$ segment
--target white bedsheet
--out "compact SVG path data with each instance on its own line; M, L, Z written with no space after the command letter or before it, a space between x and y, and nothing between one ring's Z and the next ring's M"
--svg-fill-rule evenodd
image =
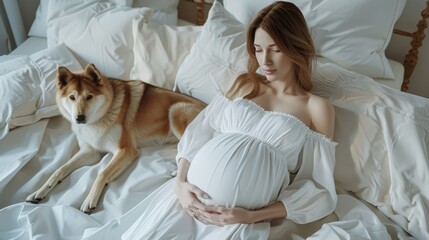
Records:
M106 155L99 164L82 168L74 172L60 183L41 204L25 203L25 198L45 181L53 171L65 162L77 149L77 143L70 129L69 123L61 117L54 117L12 130L0 143L0 239L117 239L138 219L142 206L142 200L154 190L171 178L171 174L176 168L174 159L176 152L176 144L141 148L141 155L135 163L107 187L95 213L87 215L79 211L79 207L89 190L97 174L110 160L111 154ZM326 218L309 225L299 225L286 221L272 228L270 239L304 239L314 234L310 239L353 239L358 236L362 239L376 239L380 236L386 237L390 235L392 239L412 239L400 227L416 232L416 227L403 222L405 218L394 212L393 207L403 208L406 202L399 199L391 205L383 203L381 198L373 202L385 213L394 219L397 224L393 227L387 225L394 221L387 222L379 217L381 213L373 214L364 204L351 200L342 194L335 213ZM416 121L405 122L414 129L421 130L429 129L429 123L422 120L428 114L429 100L399 93L380 86L376 83L362 76L340 71L334 66L327 64L317 77L325 79L324 87L318 89L328 95L335 104L350 111L354 110L376 118L384 118L376 110L383 104L396 107L392 109L382 109L386 112L400 114L403 118L395 120L401 122L405 116ZM382 172L394 180L389 191L395 194L406 181L389 174L398 174L402 168L394 169L395 164L399 164L401 159L388 155L392 167ZM426 132L419 132L404 136L416 141L428 142ZM375 105L375 114L369 107L374 100L363 93L376 96L378 100L385 100ZM366 188L357 195L363 197L369 197L377 195ZM416 202L419 206L426 207L425 202L426 192L422 192L421 199ZM422 177L429 169L422 169L417 176ZM383 124L393 119L380 119L379 123ZM389 148L389 154L402 153ZM380 132L381 136L390 137L387 132ZM338 131L348 130L342 124ZM348 118L340 113L336 116L344 117L345 122ZM400 134L406 134L405 130L398 129ZM404 215L409 213L408 209L404 209ZM397 144L404 139L395 139ZM346 97L340 93L350 93ZM395 102L387 102L395 97ZM422 210L423 217L428 212ZM397 116L386 114L392 118ZM342 160L337 157L337 163ZM416 138L421 135L423 139ZM417 146L413 145L415 151Z
M51 173L68 159L77 149L77 143L72 133L68 122L61 117L56 117L49 120L43 120L34 124L14 129L7 137L0 141L0 190L1 194L0 203L0 239L80 239L85 229L93 227L100 227L109 221L124 214L142 200L154 189L171 178L171 172L176 168L174 159L176 151L175 145L154 146L141 149L141 155L137 161L119 177L109 185L97 210L94 214L90 215L83 214L79 209L96 175L107 163L112 155L106 155L98 165L81 168L63 180L42 203L37 205L25 203L26 196L44 183Z

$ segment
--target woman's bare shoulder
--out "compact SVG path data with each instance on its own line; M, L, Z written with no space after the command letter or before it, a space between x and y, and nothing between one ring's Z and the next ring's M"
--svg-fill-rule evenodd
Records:
M319 96L312 93L309 93L308 102L309 107L314 108L318 108L316 109L322 108L328 110L332 110L333 112L334 108L332 104L331 103L331 102L324 98Z
M333 105L326 99L310 93L308 103L308 108L311 118L312 122L311 127L313 130L323 134L332 139L333 137L334 131L335 115L335 111Z

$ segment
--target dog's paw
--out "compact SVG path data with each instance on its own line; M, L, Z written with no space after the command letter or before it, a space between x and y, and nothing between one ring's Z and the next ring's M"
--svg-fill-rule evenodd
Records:
M36 204L40 203L45 197L45 196L40 194L40 191L37 191L31 194L26 198L26 202Z
M94 207L92 208L83 210L82 208L81 211L83 211L85 214L90 215L94 212L96 208Z
M95 211L97 203L98 202L93 199L89 199L91 198L87 197L81 206L80 210L86 214L90 215L91 214Z

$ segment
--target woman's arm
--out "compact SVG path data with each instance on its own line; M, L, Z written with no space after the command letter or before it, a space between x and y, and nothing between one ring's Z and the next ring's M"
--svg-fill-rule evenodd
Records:
M248 224L260 222L268 220L270 221L274 219L283 218L287 217L287 212L282 202L278 201L266 207L261 208L256 210L249 210L242 208L238 207L234 208L216 207L205 207L209 210L205 209L204 210L198 209L196 211L196 218L204 223L219 226L224 226L230 224L234 224L239 223Z
M308 110L312 120L311 128L315 131L323 134L332 140L334 135L335 116L335 112L334 108L331 103L324 99L320 97L313 95L310 99L308 105Z
M202 209L206 209L206 206L201 203L197 197L209 199L209 196L194 185L189 183L187 180L188 171L193 159L204 144L211 140L217 131L212 125L216 125L217 120L220 116L225 103L227 103L224 96L218 96L214 97L210 104L188 125L183 135L178 144L178 153L176 156L177 166L178 166L176 179L173 184L173 188L181 205L192 217L196 208Z
M176 180L175 182L182 181L182 182L186 181L187 175L189 168L190 164L188 160L184 158L180 158L178 162L178 166Z
M317 220L328 215L335 209L337 198L333 173L335 166L335 149L336 143L332 141L334 135L335 115L334 109L330 102L320 97L313 95L310 99L308 105L308 110L312 120L311 129L327 137L324 137L318 134L309 133L305 141L300 154L300 160L301 164L294 180L288 185L284 184L282 189L279 194L278 200L282 202L287 209L287 218L296 223L303 224Z
M283 203L279 201L265 207L257 210L251 211L251 223L264 221L268 220L270 221L274 219L283 218L287 217L287 211Z
M202 191L197 187L187 182L187 174L190 166L190 162L184 158L180 158L178 162L178 166L177 175L175 180L173 184L173 188L180 203L183 209L193 216L193 211L196 207L205 208L205 206L198 200L196 196L200 196L203 198L208 198L208 195Z

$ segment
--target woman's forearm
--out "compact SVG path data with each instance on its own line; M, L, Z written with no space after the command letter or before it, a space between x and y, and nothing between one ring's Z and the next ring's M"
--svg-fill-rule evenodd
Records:
M283 203L279 201L278 201L266 207L256 210L251 211L251 218L254 223L268 220L270 221L274 219L283 218L287 217L287 211Z
M187 177L187 174L189 169L190 163L187 159L183 158L180 158L179 162L178 160L177 180L182 181L186 181Z

